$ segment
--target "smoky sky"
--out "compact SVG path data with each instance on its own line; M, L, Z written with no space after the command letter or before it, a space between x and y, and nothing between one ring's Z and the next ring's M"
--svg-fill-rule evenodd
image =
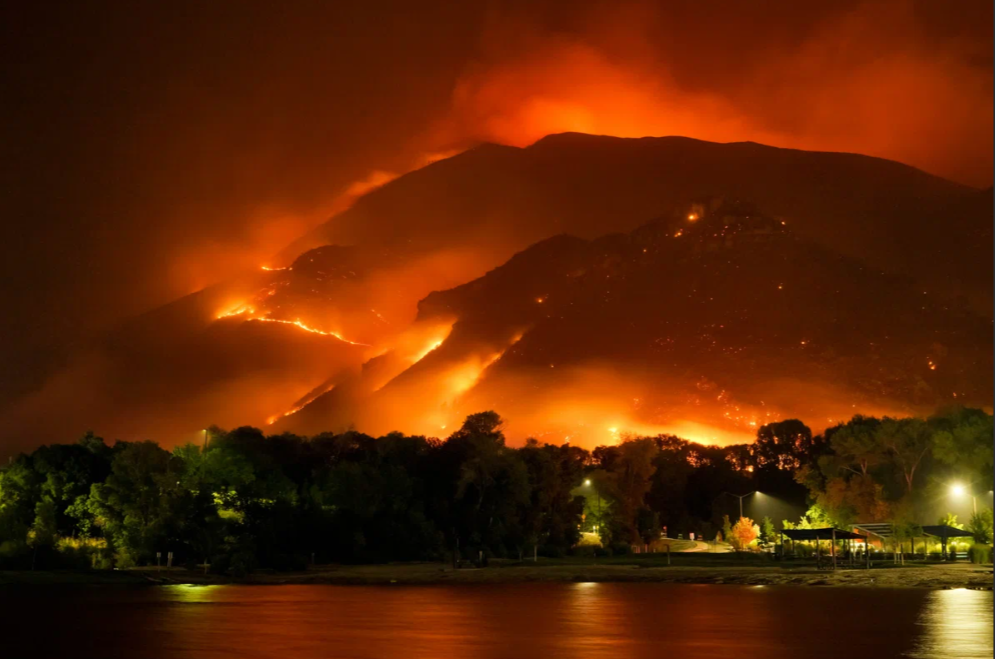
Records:
M353 192L484 140L525 145L547 133L574 130L631 136L680 134L722 141L752 140L789 147L860 152L892 158L970 185L987 187L992 177L992 8L989 2L742 2L594 3L551 1L518 3L332 2L7 3L2 11L2 149L0 211L3 218L1 392L33 386L66 352L101 328L253 267L338 210Z

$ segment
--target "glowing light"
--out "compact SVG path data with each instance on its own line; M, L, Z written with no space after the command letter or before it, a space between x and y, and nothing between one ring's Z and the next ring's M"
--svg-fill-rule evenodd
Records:
M443 344L443 340L438 340L428 345L428 346L422 351L415 356L412 363L417 363L430 353L438 348Z
M591 485L591 481L590 479L586 479L584 482L585 487L586 486L590 486Z
M369 344L352 341L345 338L340 334L336 332L320 330L309 326L298 319L293 321L263 317L249 318L247 321L270 322L295 326L308 332L326 336L331 336L341 341L352 345L369 347Z
M683 235L683 231L682 229L678 229L674 235L675 238L679 237Z
M267 425L272 425L282 418L290 416L298 412L318 398L334 388L335 384L333 383L312 390L307 396L301 399L289 410L280 414L270 416L266 421Z
M255 313L255 308L247 304L242 304L228 311L219 313L216 317L219 319L236 316L248 313Z
M692 214L689 214L687 219L692 222L697 220L699 216L695 213L690 213Z
M292 267L271 267L263 265L261 269L265 271L277 271L292 270Z
M966 492L966 488L961 484L953 484L950 488L951 494L956 497L962 497Z
M369 344L354 341L347 339L337 332L321 330L307 325L299 319L293 321L259 316L253 316L244 320L247 322L254 321L276 323L295 326L305 331L316 334L333 337L345 343L358 346L369 347ZM217 314L217 319L221 319L240 316L247 314L255 314L256 310L254 307L248 304L243 304L228 311Z

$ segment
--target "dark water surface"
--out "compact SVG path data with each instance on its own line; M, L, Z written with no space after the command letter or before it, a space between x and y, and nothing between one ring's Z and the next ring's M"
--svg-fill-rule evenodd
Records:
M736 657L790 658L993 657L993 592L651 584L541 583L467 586L175 586L139 588L101 587L24 587L0 589L0 657L154 658L279 657L285 659L309 659L322 657L500 658Z

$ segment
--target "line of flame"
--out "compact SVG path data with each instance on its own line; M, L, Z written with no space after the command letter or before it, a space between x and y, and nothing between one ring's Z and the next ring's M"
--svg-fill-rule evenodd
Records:
M299 319L293 321L262 317L247 318L247 322L251 321L268 322L292 325L309 332L326 336L331 336L341 341L352 345L369 347L370 344L352 341L343 337L342 335L336 332L325 331L308 326Z
M289 410L285 412L268 417L266 421L267 425L272 425L279 420L297 413L318 398L331 390L335 387L335 383L327 387L322 388Z
M253 321L277 323L291 325L295 326L308 332L326 336L331 336L343 342L353 345L366 347L370 347L370 344L353 341L347 339L337 332L331 331L324 331L307 325L299 319L293 321L287 320L253 316L246 319L246 322ZM218 314L217 318L220 319L255 313L255 308L249 305L242 305L229 311Z

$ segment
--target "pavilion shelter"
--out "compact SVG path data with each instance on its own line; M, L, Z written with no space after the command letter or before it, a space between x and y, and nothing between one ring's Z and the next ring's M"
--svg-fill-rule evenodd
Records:
M782 549L782 555L784 551L784 537L787 536L792 542L792 554L795 554L795 541L815 541L817 566L822 567L821 541L829 541L829 553L828 558L832 569L836 569L838 564L837 547L837 541L843 541L846 549L845 560L847 560L850 566L854 566L853 540L862 540L866 542L867 536L841 529L829 527L816 529L786 529L781 531Z

